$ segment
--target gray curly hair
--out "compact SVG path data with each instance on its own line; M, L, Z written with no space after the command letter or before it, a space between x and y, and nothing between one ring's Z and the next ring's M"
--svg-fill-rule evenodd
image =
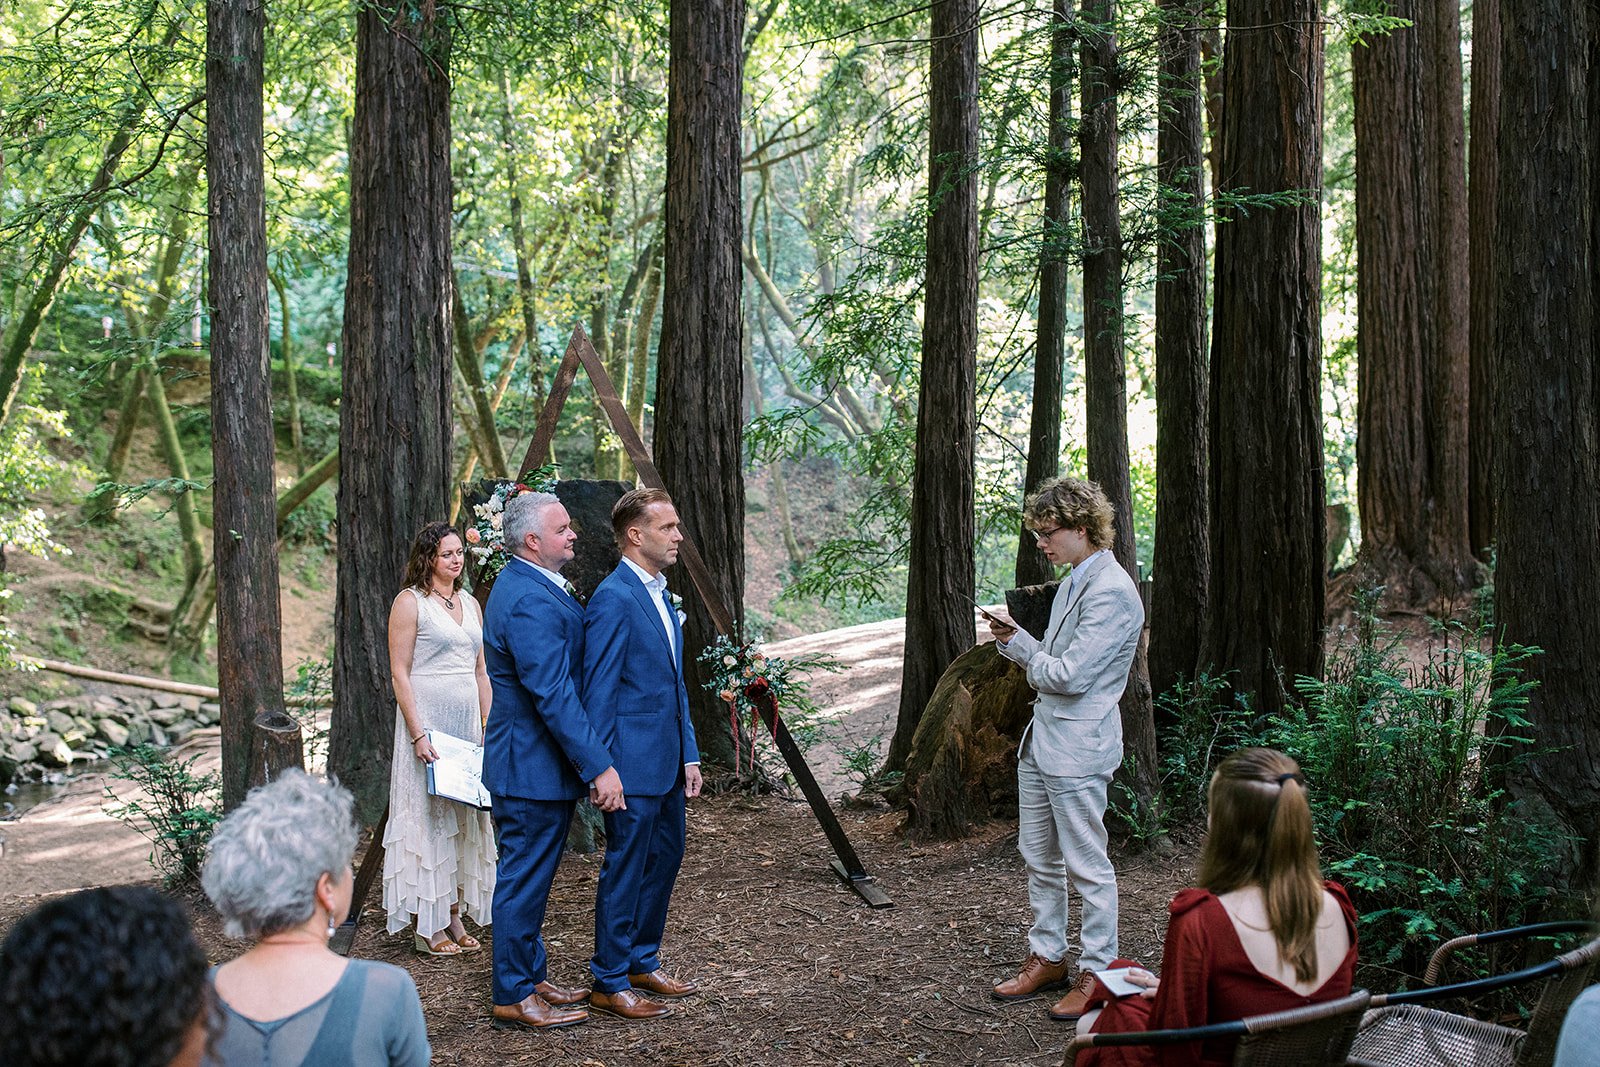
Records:
M213 836L201 876L202 888L224 921L229 937L259 938L302 924L314 913L314 890L322 873L339 880L352 860L357 840L352 794L335 783L315 778L299 770L289 770L272 783L253 789L242 803L221 822Z

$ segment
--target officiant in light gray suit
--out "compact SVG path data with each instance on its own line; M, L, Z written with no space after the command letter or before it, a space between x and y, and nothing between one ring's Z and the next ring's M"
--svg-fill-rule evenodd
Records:
M1094 483L1065 477L1045 484L1025 503L1024 520L1051 564L1072 566L1054 597L1047 631L1043 639L1000 622L990 622L1000 653L1024 667L1029 685L1037 692L1032 719L1022 735L1018 755L1019 848L1028 871L1029 894L1034 920L1029 936L1029 956L1017 975L994 988L997 999L1019 999L1065 985L1069 971L1067 925L1070 881L1082 900L1079 978L1048 1014L1058 1021L1074 1021L1084 1012L1095 969L1106 969L1119 952L1116 873L1108 857L1104 819L1109 781L1124 757L1119 707L1145 616L1136 584L1113 557L1114 511L1104 492Z

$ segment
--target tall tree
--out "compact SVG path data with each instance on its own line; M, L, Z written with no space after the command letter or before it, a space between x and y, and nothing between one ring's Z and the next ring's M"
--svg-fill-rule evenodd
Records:
M1579 877L1563 879L1582 889L1592 888L1600 861L1600 680L1592 661L1600 640L1600 391L1600 12L1586 0L1534 0L1504 6L1501 66L1496 327L1499 386L1495 401L1496 616L1503 640L1537 647L1528 715L1540 747L1529 774L1515 776L1510 788L1554 813L1582 843Z
M112 184L123 158L142 131L152 99L151 85L181 56L174 48L182 38L186 22L181 15L166 23L159 45L147 53L130 41L130 50L143 53L145 68L132 71L125 97L113 108L114 124L89 187L75 198L75 205L58 226L51 228L42 244L38 280L25 299L19 302L19 312L0 342L0 424L6 422L21 383L24 363L41 329L82 240L96 214L113 194ZM169 119L169 135L193 103L177 110ZM134 40L146 32L140 28Z
M1024 484L1026 494L1059 473L1070 263L1072 90L1074 82L1076 37L1071 0L1055 0L1050 30L1049 101L1043 220L1038 278L1039 294L1028 456ZM1021 530L1015 567L1015 585L1021 587L1052 581L1054 573L1031 533Z
M394 716L386 640L387 618L411 537L424 523L447 515L451 419L451 316L450 31L442 11L430 3L417 7L360 6L357 17L356 102L350 141L350 237L342 344L334 681L336 702L329 751L329 768L355 793L362 818L374 821L386 800Z
M1493 460L1493 392L1495 387L1496 299L1496 225L1501 77L1501 0L1473 0L1468 199L1469 255L1469 544L1480 557L1486 557L1494 539L1492 466Z
M978 0L935 0L932 6L929 81L929 211L926 235L926 270L921 365L910 526L905 655L896 728L885 763L887 772L903 769L918 722L944 669L974 643L975 629L970 600L974 592L976 369L978 270Z
M667 167L664 234L664 309L661 327L653 447L660 474L721 595L741 626L744 584L744 522L741 271L742 224L740 127L744 17L744 0L671 0L669 40ZM732 765L734 741L723 706L704 690L695 653L715 640L715 625L697 597L685 596L685 665L693 720L702 750L711 760ZM674 588L689 590L688 574L680 563L670 576Z
M1141 577L1136 551L1127 432L1126 372L1124 350L1123 242L1120 213L1118 54L1115 0L1082 0L1080 165L1083 227L1085 393L1088 475L1103 488L1117 515L1113 550L1117 561L1137 583ZM1154 803L1158 788L1154 725L1145 636L1141 635L1120 705L1125 748L1132 757L1124 782L1144 804Z
M1320 675L1325 576L1323 449L1321 417L1320 218L1323 41L1318 0L1230 0L1225 53L1219 197L1277 197L1258 206L1225 205L1217 227L1209 439L1211 593L1201 663L1232 674L1232 685L1270 711L1281 706L1280 676Z
M264 3L260 0L208 0L206 40L207 125L206 150L209 197L209 294L211 325L213 496L217 590L217 656L221 711L223 794L225 809L240 803L247 792L253 723L258 713L283 713L273 427L271 418L266 246L263 114ZM152 399L166 416L158 371L151 373Z
M1353 50L1356 154L1358 278L1358 494L1362 531L1357 573L1365 584L1383 584L1394 603L1427 604L1475 587L1478 570L1468 538L1468 337L1467 216L1458 2L1454 0L1397 0L1388 10L1412 24L1370 38Z
M1166 692L1181 676L1193 676L1198 663L1209 588L1207 470L1207 423L1208 385L1203 108L1201 41L1206 18L1202 0L1162 0L1160 7L1157 152L1159 237L1155 293L1155 352L1157 395L1157 485L1149 659L1151 685L1156 693Z

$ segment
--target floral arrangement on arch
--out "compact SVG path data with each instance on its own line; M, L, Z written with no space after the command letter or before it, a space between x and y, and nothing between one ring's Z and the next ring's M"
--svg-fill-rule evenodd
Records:
M809 698L810 681L807 675L812 670L837 671L843 669L832 656L820 655L791 659L767 655L761 642L754 640L738 643L726 635L721 635L697 657L708 668L704 687L728 705L736 758L735 772L740 773L739 721L748 719L751 767L754 771L757 739L771 737L771 732L762 728L759 702L770 696L800 747L807 748L819 738L821 709Z
M500 481L487 500L473 507L474 520L465 528L464 537L477 567L477 582L491 582L509 559L502 530L503 514L508 501L523 493L532 492L554 493L559 480L556 465L549 464L527 473L521 481Z

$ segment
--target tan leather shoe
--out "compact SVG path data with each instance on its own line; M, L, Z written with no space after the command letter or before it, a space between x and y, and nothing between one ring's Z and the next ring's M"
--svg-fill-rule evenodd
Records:
M1069 968L1065 959L1058 962L1051 962L1031 953L1016 976L995 986L992 995L999 1000L1016 1000L1032 996L1042 991L1060 988L1066 985L1066 978Z
M1060 1022L1074 1022L1087 1011L1089 999L1095 987L1095 977L1092 971L1084 969L1070 992L1060 1000L1047 1012L1051 1019Z
M651 972L643 974L629 974L629 982L631 987L665 998L678 998L697 993L699 988L695 982L674 978L659 968Z
M632 1021L646 1021L665 1017L673 1014L673 1009L667 1005L656 1002L629 989L625 989L614 993L594 991L590 994L589 1005L591 1009Z
M591 991L586 988L562 987L547 981L536 984L536 993L549 1004L558 1007L581 1004L587 1001Z
M495 1029L508 1029L525 1028L539 1030L562 1028L586 1022L589 1017L587 1011L580 1009L556 1008L535 992L516 1005L494 1005L492 1024Z

